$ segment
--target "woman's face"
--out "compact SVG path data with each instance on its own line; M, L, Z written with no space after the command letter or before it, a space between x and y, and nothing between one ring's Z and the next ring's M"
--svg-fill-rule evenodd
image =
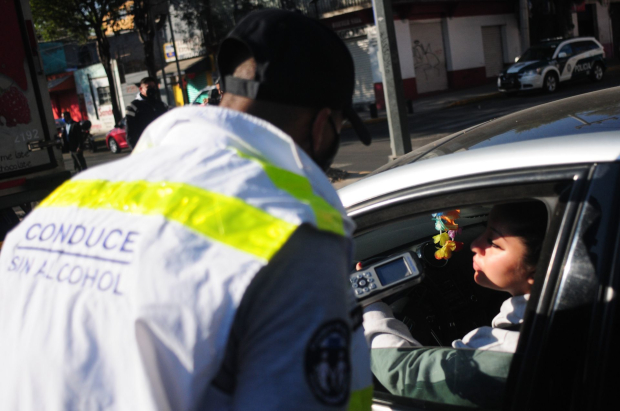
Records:
M474 278L477 283L484 287L507 292L515 296L529 293L533 282L534 270L525 266L524 259L526 252L526 247L522 239L511 235L507 225L492 209L486 229L471 245L471 249L474 253L473 260L473 267L475 271Z

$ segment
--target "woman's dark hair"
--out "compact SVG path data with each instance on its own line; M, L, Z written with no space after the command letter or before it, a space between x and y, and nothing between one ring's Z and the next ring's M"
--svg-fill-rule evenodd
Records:
M524 262L528 267L535 267L538 261L546 231L548 217L546 205L539 201L522 202L505 204L501 204L494 207L493 213L499 216L504 223L505 221L509 234L522 238L527 249Z

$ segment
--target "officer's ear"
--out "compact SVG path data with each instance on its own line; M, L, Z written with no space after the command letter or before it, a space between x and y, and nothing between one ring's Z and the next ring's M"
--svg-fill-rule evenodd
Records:
M329 118L333 111L329 108L321 108L316 115L311 129L312 137L311 144L313 145L312 150L313 153L321 153L330 148L335 137L331 131L331 127L329 123Z

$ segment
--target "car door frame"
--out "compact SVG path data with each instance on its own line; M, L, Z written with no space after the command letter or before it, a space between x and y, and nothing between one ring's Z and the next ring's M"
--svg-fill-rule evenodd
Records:
M620 193L612 192L609 196L609 187L618 187L620 183L620 163L605 163L592 166L589 175L575 186L574 200L568 207L562 223L572 233L568 236L559 237L558 251L564 250L563 255L558 254L549 267L548 280L537 289L541 294L536 307L526 314L524 327L517 352L519 356L513 361L504 408L509 410L538 409L599 409L595 404L599 403L601 380L600 371L610 354L605 335L609 333L609 319L614 299L609 299L609 286L614 270L614 258L603 258L614 254L620 243L618 232L619 227L617 211L620 207Z
M567 66L571 60L575 55L573 51L571 42L567 42L562 44L561 44L556 52L557 56L555 59L559 66L558 68L559 74L559 81L563 82L571 79L572 75L572 67L567 67ZM565 46L571 46L571 54L563 58L560 58L559 55L562 51Z
M606 282L601 283L601 298L598 315L594 318L599 318L601 323L600 332L597 334L593 333L591 344L588 351L592 357L584 379L588 382L587 396L584 400L583 410L600 410L617 401L616 389L620 384L620 375L617 370L620 363L620 351L617 347L620 343L620 305L618 298L620 287L620 216L616 215L615 221L609 225L611 230L616 230L615 246L610 245L609 274ZM619 206L619 193L616 193L616 210ZM616 173L620 174L620 170Z
M540 302L528 309L535 313L539 305L548 306L554 301L556 282L562 277L560 268L573 232L582 199L587 190L593 166L585 164L572 166L558 166L496 172L438 182L395 192L349 207L349 214L358 224L356 235L408 215L435 211L440 209L484 203L507 201L548 196L554 185L563 185L565 191L561 196L557 193L558 202L553 212L555 217L551 221L548 233L554 241L547 240L541 261L547 260L548 264L539 264L543 272L536 274L546 280L537 282L531 300ZM522 338L511 368L506 395L505 409L517 409L508 397L521 396L534 399L540 392L532 392L532 387L522 382L532 370L522 365L531 358L541 359L537 353L542 347L531 342L542 331L538 329L543 322L528 321L523 331L527 338ZM470 409L442 404L434 404L386 394L376 393L373 403L376 409L416 410L421 409Z

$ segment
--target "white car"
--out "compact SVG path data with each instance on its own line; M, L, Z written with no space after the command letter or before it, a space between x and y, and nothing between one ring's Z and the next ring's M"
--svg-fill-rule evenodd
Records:
M396 317L405 323L424 348L384 348L400 360L392 364L373 364L373 368L389 366L392 374L386 387L375 381L373 410L464 410L475 409L532 410L603 409L615 399L619 378L620 310L618 303L620 283L620 87L553 102L503 117L458 133L421 148L384 167L368 177L339 190L340 198L357 225L355 260L365 267L380 268L403 255L411 257L418 273L401 263L401 272L391 271L391 280L357 296L362 301L380 293L383 299L399 293L403 297L391 304ZM479 287L473 280L471 241L483 232L490 209L494 204L536 200L546 205L549 223L515 354L450 348L451 342L478 327L489 324L508 294ZM460 209L458 240L466 244L448 260L435 260L433 236L437 234L431 214ZM358 289L358 272L352 267L352 286ZM408 355L415 350L426 350L413 362Z
M191 103L193 105L199 105L203 104L207 102L209 97L209 94L212 90L217 88L217 86L213 85L204 88L200 90Z
M513 92L540 89L549 93L555 92L560 82L589 78L594 81L602 80L606 68L604 48L594 37L581 37L565 40L552 40L533 46L517 59L516 63L498 75L497 85L500 92Z

